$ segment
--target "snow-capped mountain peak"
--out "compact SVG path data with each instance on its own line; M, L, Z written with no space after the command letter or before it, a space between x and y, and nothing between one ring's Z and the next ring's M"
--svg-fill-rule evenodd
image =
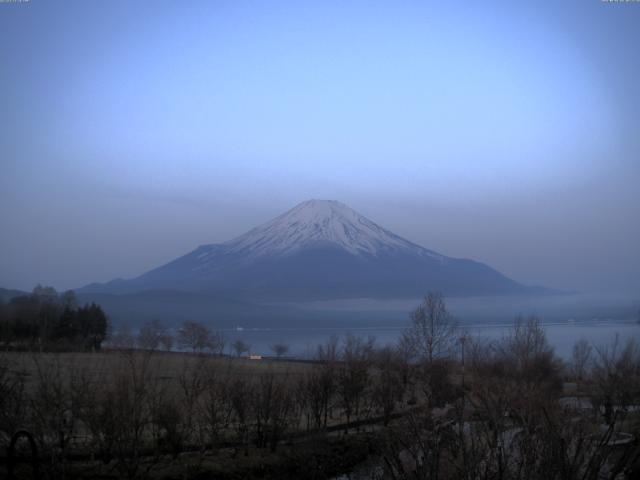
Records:
M321 246L339 247L354 255L374 255L399 249L432 256L441 257L386 230L342 203L334 200L319 200L313 199L301 203L290 210L268 222L224 244L230 253L242 253L253 257L267 255L285 255L306 247Z
M340 202L325 200L308 200L270 221L232 240L223 243L200 246L191 252L132 279L87 287L87 292L122 293L157 289L212 293L232 298L295 299L361 298L392 297L401 298L416 297L434 289L449 294L475 295L526 292L527 288L483 264L469 260L446 257L408 241L381 227Z

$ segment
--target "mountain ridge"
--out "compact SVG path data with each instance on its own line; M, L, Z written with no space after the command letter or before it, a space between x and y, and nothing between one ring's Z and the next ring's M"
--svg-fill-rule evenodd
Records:
M295 299L367 297L415 297L433 288L449 295L483 295L525 293L532 289L512 280L483 263L445 256L407 240L387 230L340 202L312 199L301 203L284 213L226 242L199 246L193 251L130 280L116 279L104 284L92 284L78 290L82 292L129 293L145 290L162 289L203 292L237 298Z

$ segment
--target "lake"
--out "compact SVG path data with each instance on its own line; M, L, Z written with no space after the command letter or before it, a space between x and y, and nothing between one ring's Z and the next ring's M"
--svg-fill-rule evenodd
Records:
M323 344L333 335L343 337L349 334L366 337L371 336L375 337L378 346L396 343L405 327L375 327L333 328L282 328L266 329L222 330L229 347L233 341L240 339L251 346L251 354L272 355L270 346L279 343L283 343L289 345L289 355L306 358L312 358L319 344ZM640 323L612 321L592 321L568 323L544 323L543 325L550 343L562 358L569 359L575 342L583 337L596 347L604 347L614 341L617 334L622 342L629 338L633 338L640 342ZM471 335L489 339L500 339L508 333L510 326L503 324L466 324L461 326Z
M541 296L446 298L447 306L462 328L472 335L490 339L498 339L505 336L517 315L537 315L544 327L549 341L559 356L569 359L575 341L584 338L598 348L613 342L617 334L622 341L632 337L640 342L640 325L637 320L640 297L634 295L613 293L595 294L591 293ZM299 327L263 326L256 328L227 329L222 330L229 345L238 338L251 345L252 354L271 355L270 345L284 343L289 346L289 354L310 359L315 353L318 345L324 343L333 335L343 337L349 334L364 336L374 336L379 346L395 343L409 323L409 312L419 304L420 299L392 299L388 300L357 299L284 304L300 310L301 316L322 314L335 322L326 322L331 326L320 326L319 322L301 322Z

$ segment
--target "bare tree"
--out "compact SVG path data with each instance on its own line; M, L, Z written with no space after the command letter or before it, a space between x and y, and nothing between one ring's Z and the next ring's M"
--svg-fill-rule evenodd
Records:
M48 468L53 477L65 478L71 442L74 436L79 430L79 419L81 415L81 411L87 403L89 383L86 371L75 368L68 369L61 364L59 356L50 360L34 355L32 359L37 373L35 388L31 393L29 405L30 409L30 429L38 439L41 446L48 454L49 463Z
M573 375L576 381L582 381L587 372L588 364L591 359L592 351L593 350L591 345L586 339L582 338L574 344L572 352L572 362L571 367Z
M510 400L513 412L526 413L531 411L530 407L534 402L541 403L545 399L555 398L562 391L562 383L561 372L563 368L562 360L555 356L554 348L548 343L545 332L539 321L534 315L528 318L517 317L509 334L494 346L494 370L500 372L500 376L511 385L510 391L513 396Z
M345 430L348 431L348 424L353 420L357 421L363 418L370 412L372 405L369 393L370 381L370 369L372 362L372 354L375 340L372 336L366 340L348 334L344 342L343 353L343 361L338 365L337 374L337 390L342 408L347 422Z
M456 328L452 315L447 310L443 295L438 292L429 292L424 298L421 304L411 313L411 326L403 333L403 342L418 359L432 363L436 359L450 356Z
M153 320L146 323L140 328L137 338L137 343L140 348L148 350L156 350L164 342L167 330L160 320Z
M281 358L282 356L287 354L289 350L289 346L285 344L281 343L277 344L275 344L270 347L273 352L276 356L277 358Z
M284 434L289 424L290 414L293 409L293 398L287 385L289 380L285 374L285 379L277 379L274 372L270 371L260 375L250 398L253 417L253 431L257 448L262 448L269 445L271 451L275 451L277 444Z
M203 420L208 443L213 449L217 448L219 442L223 431L229 427L233 410L233 406L231 401L230 372L221 372L213 364L208 364L206 372L204 391L200 401L200 410Z
M458 474L458 478L485 478L501 471L500 478L582 478L618 478L621 472L632 465L638 457L638 446L620 444L612 448L617 439L615 433L622 424L625 408L608 408L611 422L608 427L602 425L597 415L582 405L562 404L558 401L561 391L558 387L559 365L549 359L552 352L536 322L521 322L514 333L501 342L503 347L485 351L484 358L475 357L472 363L472 388L468 399L473 406L475 421L453 447L452 452L464 452L465 458L458 454L459 466L467 475ZM602 401L614 406L619 389L634 384L634 347L620 349L614 344L612 348L601 349L602 357L596 359L596 388L606 398ZM600 412L600 404L595 400L594 411ZM621 383L620 377L627 379Z
M238 357L242 356L242 354L249 351L250 350L250 346L240 339L237 339L232 345L232 347Z
M502 356L512 361L515 367L520 369L525 368L532 362L546 356L553 356L554 350L547 341L546 334L539 320L536 316L530 316L527 318L520 316L515 319L512 329L507 336L498 344L498 348Z
M383 415L384 426L388 425L392 415L404 395L404 390L406 386L403 382L403 377L404 369L402 363L403 363L399 353L389 347L386 347L376 353L375 364L377 368L377 375L373 377L373 388L372 393L374 402Z
M18 371L15 368L6 358L0 356L0 439L4 435L8 437L13 434L24 421L27 409L26 402L25 382L26 372Z
M446 475L447 469L443 467L447 460L445 453L450 429L449 423L443 419L432 416L431 411L411 411L399 421L399 425L388 428L381 456L383 475L378 474L375 478L387 478L395 480L416 479L436 479L463 478L470 479L476 477L450 477ZM484 477L488 478L500 478L498 477Z
M618 416L625 416L630 406L640 404L640 347L634 339L628 339L624 345L620 344L619 336L617 335L610 346L596 348L597 355L594 360L593 373L593 378L597 387L597 393L591 400L603 407L605 419L610 425L616 422Z
M339 338L335 335L331 335L324 344L320 344L317 348L316 359L317 360L324 363L335 363L337 360L339 355L338 351L339 345Z
M185 349L190 349L192 353L201 352L206 349L211 347L211 331L201 323L193 321L185 321L178 332L177 342L179 347Z
M212 331L210 338L210 343L209 347L211 351L214 355L221 356L223 355L224 349L226 344L226 340L224 336L221 332L217 331Z
M311 371L304 379L300 387L301 391L301 396L300 403L306 410L308 416L307 421L308 428L312 424L317 429L327 426L330 411L336 388L335 368L329 364L316 364Z
M119 348L124 349L132 349L135 344L135 339L130 326L124 322L112 336L112 340L113 345Z
M602 350L602 358L596 358L596 377L612 398L612 423L605 427L585 406L559 402L561 391L548 388L548 384L555 384L559 375L559 365L553 361L553 351L546 342L543 329L535 321L517 321L511 334L500 342L487 345L470 338L466 340L469 375L468 395L452 403L447 413L441 414L431 409L429 404L421 404L407 412L385 432L385 443L381 455L384 478L403 479L413 478L522 480L543 478L568 480L606 478L636 478L640 450L629 434L619 433L621 428L634 428L631 422L624 423L624 401L637 402L639 390L632 387L638 377L640 355L632 342L623 347L615 346Z
M318 345L315 360L318 361L314 365L312 370L305 380L302 386L302 391L303 401L314 424L315 428L326 428L336 400L338 385L339 337L335 335L331 335L324 344Z
M237 442L243 447L245 456L249 455L250 423L252 402L251 400L254 395L255 388L253 383L244 378L240 377L229 383L229 388L228 392L233 414L233 425L236 435Z
M162 348L166 351L171 351L173 347L174 343L174 338L173 336L169 330L165 330L161 335L159 339L160 345L161 349Z
M150 470L156 467L160 459L160 445L171 432L171 427L177 420L168 417L177 411L170 412L168 408L170 398L155 372L163 366L152 363L153 356L146 352L126 352L113 367L106 372L106 378L92 386L81 419L86 428L90 432L93 445L92 453L103 460L105 464L110 463L118 472L121 478L147 478Z
M207 431L206 424L201 413L200 405L207 387L208 367L208 357L201 356L196 358L186 356L181 372L178 376L179 392L179 400L177 404L180 410L177 415L179 421L171 433L174 439L171 443L175 452L178 452L183 443L187 442L191 445L199 445L202 452L206 446Z

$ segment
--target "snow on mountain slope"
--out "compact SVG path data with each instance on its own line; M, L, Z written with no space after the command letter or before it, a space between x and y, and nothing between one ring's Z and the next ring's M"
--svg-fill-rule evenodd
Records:
M258 257L287 255L309 247L324 246L337 247L353 255L367 255L376 256L382 253L397 251L431 257L443 263L445 257L412 243L379 226L340 202L329 200L308 200L270 221L234 239L222 244L228 253L244 255L248 259L254 259ZM209 256L215 255L203 253L201 258L205 263Z
M130 280L121 280L85 287L85 292L128 293L159 289L199 292L236 298L286 299L305 298L412 297L434 289L453 295L509 294L527 291L526 287L508 278L486 265L470 260L446 257L408 241L379 226L340 202L325 200L309 200L236 238L220 244L203 245L193 251Z

